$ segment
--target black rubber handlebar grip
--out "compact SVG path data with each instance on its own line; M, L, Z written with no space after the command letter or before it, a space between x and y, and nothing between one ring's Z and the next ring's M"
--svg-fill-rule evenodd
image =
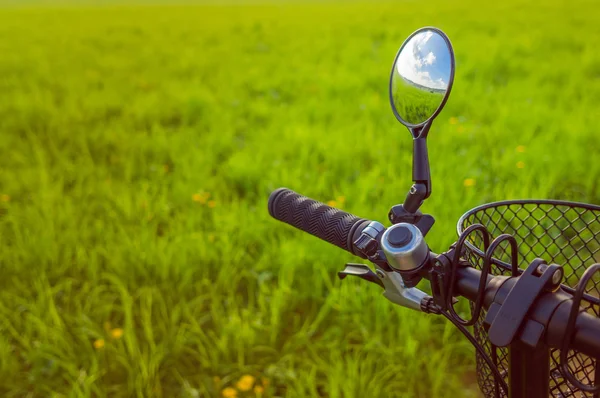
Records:
M304 196L286 188L279 188L270 194L268 205L269 214L276 219L291 225L301 230L348 251L353 254L363 258L367 258L354 247L353 242L359 237L361 232L371 221L353 215Z

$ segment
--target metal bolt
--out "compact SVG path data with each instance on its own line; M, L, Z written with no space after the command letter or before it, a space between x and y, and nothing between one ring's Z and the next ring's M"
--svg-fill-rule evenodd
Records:
M380 270L376 270L376 272L377 276L381 278L382 279L386 278L385 277L385 274L381 271Z
M562 268L558 268L553 274L551 279L553 286L559 287L557 286L561 283L564 273L564 272ZM544 273L542 272L545 272L548 267L549 266L545 264L541 264L536 268L536 272L540 275Z
M563 276L563 272L562 268L558 268L554 273L552 277L552 282L554 285L558 285L561 283Z

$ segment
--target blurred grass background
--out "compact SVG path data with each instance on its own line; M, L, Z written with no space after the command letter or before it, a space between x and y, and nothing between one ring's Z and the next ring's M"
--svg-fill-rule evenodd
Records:
M0 390L2 397L216 397L222 395L244 397L440 397L477 396L473 349L459 333L441 319L395 307L381 296L380 289L357 280L338 281L335 275L352 256L269 218L266 207L269 192L282 185L364 217L385 221L389 207L402 201L410 185L411 143L408 132L394 120L387 99L387 81L393 57L405 37L421 26L434 25L448 33L456 52L457 70L452 95L429 135L434 193L423 208L438 220L427 240L435 252L443 250L456 239L455 224L462 212L487 201L516 198L555 198L600 203L597 120L600 97L599 11L595 1L508 1L488 3L432 0L364 3L274 3L266 5L104 5L42 2L6 3L0 10Z

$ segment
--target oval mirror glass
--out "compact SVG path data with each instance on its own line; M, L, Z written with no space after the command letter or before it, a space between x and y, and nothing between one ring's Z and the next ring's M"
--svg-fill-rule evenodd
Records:
M450 92L454 76L454 54L449 40L443 32L435 28L422 28L413 33L403 44L397 54L393 66L390 81L390 101L394 112L397 119L408 127L414 127L421 126L434 117L440 112Z

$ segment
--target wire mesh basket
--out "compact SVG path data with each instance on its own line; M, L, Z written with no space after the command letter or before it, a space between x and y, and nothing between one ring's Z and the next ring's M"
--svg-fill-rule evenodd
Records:
M517 241L519 250L518 261L519 268L523 269L536 258L562 266L564 272L563 289L569 292L574 292L583 273L591 264L600 263L600 206L561 201L543 200L518 200L492 203L480 206L465 213L458 222L458 234L462 234L470 225L481 224L487 229L493 239L502 234L511 234ZM560 370L560 350L552 348L551 352L549 389L551 397L593 397L598 396L580 390L570 382ZM586 385L600 383L600 367L597 369L597 359L569 349L567 367L578 381ZM508 382L508 348L492 347L483 326L483 322L486 314L483 310L474 326L474 337L494 361L503 378ZM600 316L600 273L595 273L584 287L585 291L579 310ZM491 370L479 353L476 359L479 386L485 397L507 397L503 390L496 391L497 385ZM511 275L511 247L507 244L499 246L493 256L490 274L495 275ZM484 251L484 242L481 234L473 233L466 239L466 257L474 267L481 269L483 264Z

